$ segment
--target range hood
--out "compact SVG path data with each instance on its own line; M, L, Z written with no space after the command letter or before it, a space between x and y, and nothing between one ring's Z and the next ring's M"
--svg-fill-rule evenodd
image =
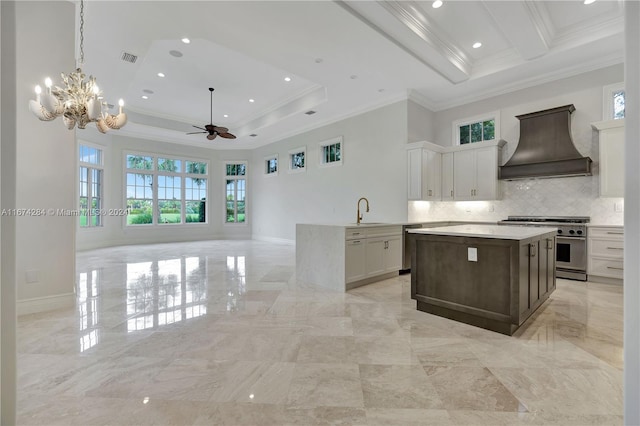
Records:
M506 180L578 176L591 175L591 166L592 160L588 157L583 157L575 147L571 135L571 114L576 108L571 104L545 110L516 116L520 121L520 139L515 151L507 163L499 168L499 179Z

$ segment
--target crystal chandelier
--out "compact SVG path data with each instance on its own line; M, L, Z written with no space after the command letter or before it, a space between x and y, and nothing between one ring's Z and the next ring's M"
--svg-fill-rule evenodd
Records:
M50 121L61 116L67 128L71 130L77 125L79 129L84 129L88 123L95 122L98 129L101 133L105 133L110 129L119 129L127 123L127 117L123 110L124 101L120 98L119 105L119 113L115 115L108 113L108 103L103 101L102 93L96 83L96 79L92 76L85 80L86 76L79 67L74 71L68 74L60 73L65 87L53 86L50 77L45 79L46 90L43 94L40 85L35 86L36 100L30 100L29 105L30 111L38 118L43 121ZM84 52L83 48L84 40L84 0L80 1L80 65L84 64Z

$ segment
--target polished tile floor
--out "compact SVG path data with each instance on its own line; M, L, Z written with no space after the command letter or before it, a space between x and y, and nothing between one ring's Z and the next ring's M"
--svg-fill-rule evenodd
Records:
M341 424L372 425L460 425L473 424L502 425L524 424L593 425L622 424L622 287L561 280L555 293L513 338L420 312L410 298L410 275L404 275L342 293L332 292L295 282L295 247L251 241L210 241L204 242L116 247L79 253L77 260L77 308L21 317L18 326L18 424L68 425L129 424L220 425Z

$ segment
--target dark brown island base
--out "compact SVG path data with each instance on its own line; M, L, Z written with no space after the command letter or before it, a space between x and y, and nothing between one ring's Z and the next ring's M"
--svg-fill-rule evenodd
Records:
M417 301L416 309L511 336L555 289L555 244L556 228L548 228L484 225L459 225L446 227L413 229L408 231L414 240L412 256L411 297Z

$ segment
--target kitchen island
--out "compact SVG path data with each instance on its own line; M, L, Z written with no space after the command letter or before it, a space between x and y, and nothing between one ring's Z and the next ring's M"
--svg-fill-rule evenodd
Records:
M408 231L414 240L412 255L411 297L417 301L417 309L426 312L505 334L512 335L555 289L555 244L556 228L502 226L492 225L460 225L432 228L412 229Z

